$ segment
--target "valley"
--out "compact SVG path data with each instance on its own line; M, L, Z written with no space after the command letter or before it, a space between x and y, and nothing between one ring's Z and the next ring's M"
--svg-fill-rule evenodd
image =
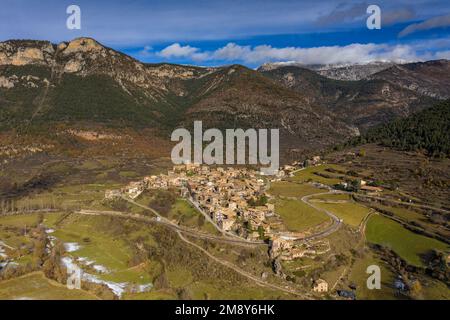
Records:
M46 41L12 40L0 43L0 299L80 299L129 300L142 299L217 300L241 299L246 300L449 299L450 216L449 107L449 60L397 64L393 63L347 66L264 65L256 70L235 64L215 67L201 67L163 63L146 64L88 38L79 38L55 44ZM223 133L228 128L280 128L280 168L275 176L262 175L257 165L209 166L190 162L173 166L171 132L178 127L190 130L197 119ZM371 290L366 286L368 266L380 266L382 290ZM65 286L73 268L82 269L80 289L70 290Z

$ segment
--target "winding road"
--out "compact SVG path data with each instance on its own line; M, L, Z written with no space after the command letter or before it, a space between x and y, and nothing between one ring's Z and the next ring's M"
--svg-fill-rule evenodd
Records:
M148 206L139 203L124 196L122 196L122 200L123 199L133 204L142 208L150 211L156 215L158 221L174 227L181 231L197 232L198 234L198 230L180 226L176 224L168 219L162 216L155 210ZM231 241L255 245L268 245L264 241L260 240L252 241L253 240L248 240L232 234L221 229L209 218L207 221L213 224L216 228L223 236ZM204 215L206 214L193 203L196 209L200 211Z
M209 234L200 232L196 229L192 229L187 227L180 226L164 218L165 219L144 216L140 214L133 214L116 211L87 210L86 210L82 208L82 210L75 212L82 215L105 216L109 216L116 217L138 221L150 223L156 223L164 225L178 232L179 231L189 235L197 238L211 240L219 242L232 244L236 245L251 246L262 245L266 246L269 244L262 242L251 242L232 238L228 238L221 236L216 236Z
M154 218L148 217L138 214L130 214L117 211L80 210L78 213L84 215L96 215L111 216L131 219L153 223L161 223L175 230L181 240L201 251L211 259L216 262L236 272L250 280L254 281L258 285L272 289L277 290L297 296L303 299L308 299L311 297L306 293L301 293L287 286L282 286L267 282L256 276L242 269L230 262L219 258L213 255L199 245L187 239L183 234L184 233L188 234L193 237L210 239L234 244L257 245L266 245L268 244L258 242L254 243L244 240L222 237L217 237L200 233L196 230L194 233L192 229L179 226L167 219L163 217L156 211L144 205L139 204L132 200L124 198L128 201L141 207L150 210L158 217Z
M321 195L332 194L334 194L339 193L333 190L326 192L322 193L318 193L304 196L301 199L301 201L310 206L316 210L323 212L327 215L332 219L332 224L324 230L321 231L307 237L303 238L303 240L310 240L317 239L329 236L330 235L338 230L342 223L342 220L328 210L315 206L308 201L311 197Z

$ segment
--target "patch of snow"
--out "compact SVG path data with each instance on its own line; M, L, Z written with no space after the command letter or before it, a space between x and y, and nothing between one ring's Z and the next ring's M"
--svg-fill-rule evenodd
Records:
M5 258L5 259L9 256L6 253L5 249L3 248L6 247L6 243L5 245L1 240L0 242L0 256L1 258Z
M62 260L61 261L64 266L69 269L71 269L73 270L77 265L74 263L72 258L70 257L64 257L60 259Z
M46 233L49 234L53 233L56 231L53 229L46 229Z
M153 287L153 284L152 283L148 283L148 284L139 285L138 288L138 293L146 292L150 291Z
M106 285L107 287L113 291L113 293L119 297L121 297L125 290L128 285L129 284L125 282L123 283L118 283L110 281L106 281L98 278L97 276L87 273L83 273L83 275L82 279L89 282Z
M78 251L81 247L78 243L74 242L72 243L64 243L64 247L67 253L68 252L73 252Z
M95 263L95 261L91 260L87 259L89 258L84 257L80 257L76 260L78 261L84 265L87 266L89 266Z
M123 283L118 283L110 281L107 281L100 279L95 275L90 274L83 271L82 276L82 280L85 281L93 283L102 284L106 285L107 287L113 291L113 293L119 297L121 297L125 290L128 285L129 284L125 282ZM67 268L71 268L73 270L75 267L79 267L77 265L71 257L63 257L61 260L62 264Z
M93 265L93 267L97 272L102 273L109 273L109 270L105 267L101 265Z

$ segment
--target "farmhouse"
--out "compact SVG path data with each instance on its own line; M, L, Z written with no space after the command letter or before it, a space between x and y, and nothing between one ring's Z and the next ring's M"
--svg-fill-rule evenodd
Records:
M328 284L325 280L321 279L316 280L313 287L313 291L316 292L320 293L327 292L328 290Z

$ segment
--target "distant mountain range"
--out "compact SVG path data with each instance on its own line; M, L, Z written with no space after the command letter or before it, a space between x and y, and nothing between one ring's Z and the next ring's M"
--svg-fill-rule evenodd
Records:
M292 66L299 67L311 70L325 77L336 80L343 80L356 81L365 79L374 74L395 65L393 62L372 62L365 64L329 64L325 65L321 64L311 65L307 65L295 62L279 62L277 63L266 63L259 68L260 71L270 71L281 67Z
M146 64L107 47L90 38L81 38L56 45L45 41L12 40L0 43L0 128L6 130L57 123L72 127L93 123L113 127L154 128L166 136L177 126L191 126L194 120L202 120L208 126L222 128L280 128L282 148L287 152L300 152L321 149L339 142L377 124L421 110L450 95L450 62L445 60L400 65L382 64L330 67L304 67L296 65L266 65L255 71L239 65L209 68L168 64ZM361 79L356 81L329 79L339 77ZM351 76L348 70L357 70Z
M270 69L259 69L260 72L286 87L303 94L310 98L310 102L328 109L338 116L342 120L363 130L398 117L404 117L430 106L436 102L450 97L450 62L446 60L439 60L420 63L394 65L380 72L370 75L366 79L355 81L334 80L324 77L309 69L297 66L281 66Z

